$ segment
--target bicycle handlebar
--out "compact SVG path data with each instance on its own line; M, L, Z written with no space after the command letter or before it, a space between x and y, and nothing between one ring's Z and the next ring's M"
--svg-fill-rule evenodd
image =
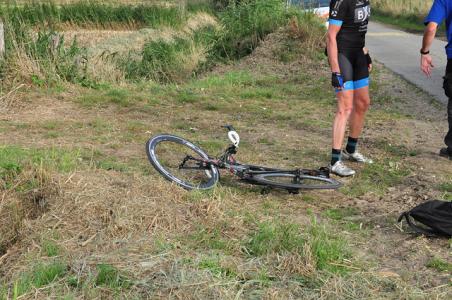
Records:
M225 125L221 127L228 129L228 131L235 131L235 130L232 125Z

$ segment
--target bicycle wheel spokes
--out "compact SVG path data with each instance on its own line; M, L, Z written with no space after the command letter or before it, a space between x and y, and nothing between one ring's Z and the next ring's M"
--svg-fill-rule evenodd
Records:
M259 183L271 186L288 189L335 189L341 186L341 184L335 180L330 178L315 176L304 175L298 176L291 173L276 172L274 173L269 173L254 175L253 178Z
M195 151L183 144L168 140L165 141L160 141L156 146L154 151L157 159L163 169L170 174L175 177L194 186L202 186L208 183L212 177L212 171L202 162L203 158ZM192 158L187 159L188 157Z

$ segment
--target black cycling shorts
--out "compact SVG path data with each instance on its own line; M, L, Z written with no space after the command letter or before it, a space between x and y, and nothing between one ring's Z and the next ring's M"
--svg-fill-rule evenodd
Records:
M344 86L342 90L354 90L362 88L369 86L369 73L367 61L366 57L362 49L354 49L350 50L342 51L338 53L338 59L340 71L344 81Z

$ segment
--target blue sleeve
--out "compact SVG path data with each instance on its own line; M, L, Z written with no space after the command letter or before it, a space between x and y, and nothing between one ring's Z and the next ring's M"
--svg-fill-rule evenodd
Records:
M346 17L346 16L348 12L348 0L331 0L330 4L329 23L329 24L334 25L341 26Z
M439 26L446 17L446 6L444 0L435 0L427 17L425 18L424 23L426 25L430 22L436 22Z

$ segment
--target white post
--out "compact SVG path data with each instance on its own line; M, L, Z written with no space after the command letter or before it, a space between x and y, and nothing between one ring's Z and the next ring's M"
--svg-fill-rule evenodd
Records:
M0 19L0 60L3 60L5 56L5 43L4 26L3 21L4 20Z

